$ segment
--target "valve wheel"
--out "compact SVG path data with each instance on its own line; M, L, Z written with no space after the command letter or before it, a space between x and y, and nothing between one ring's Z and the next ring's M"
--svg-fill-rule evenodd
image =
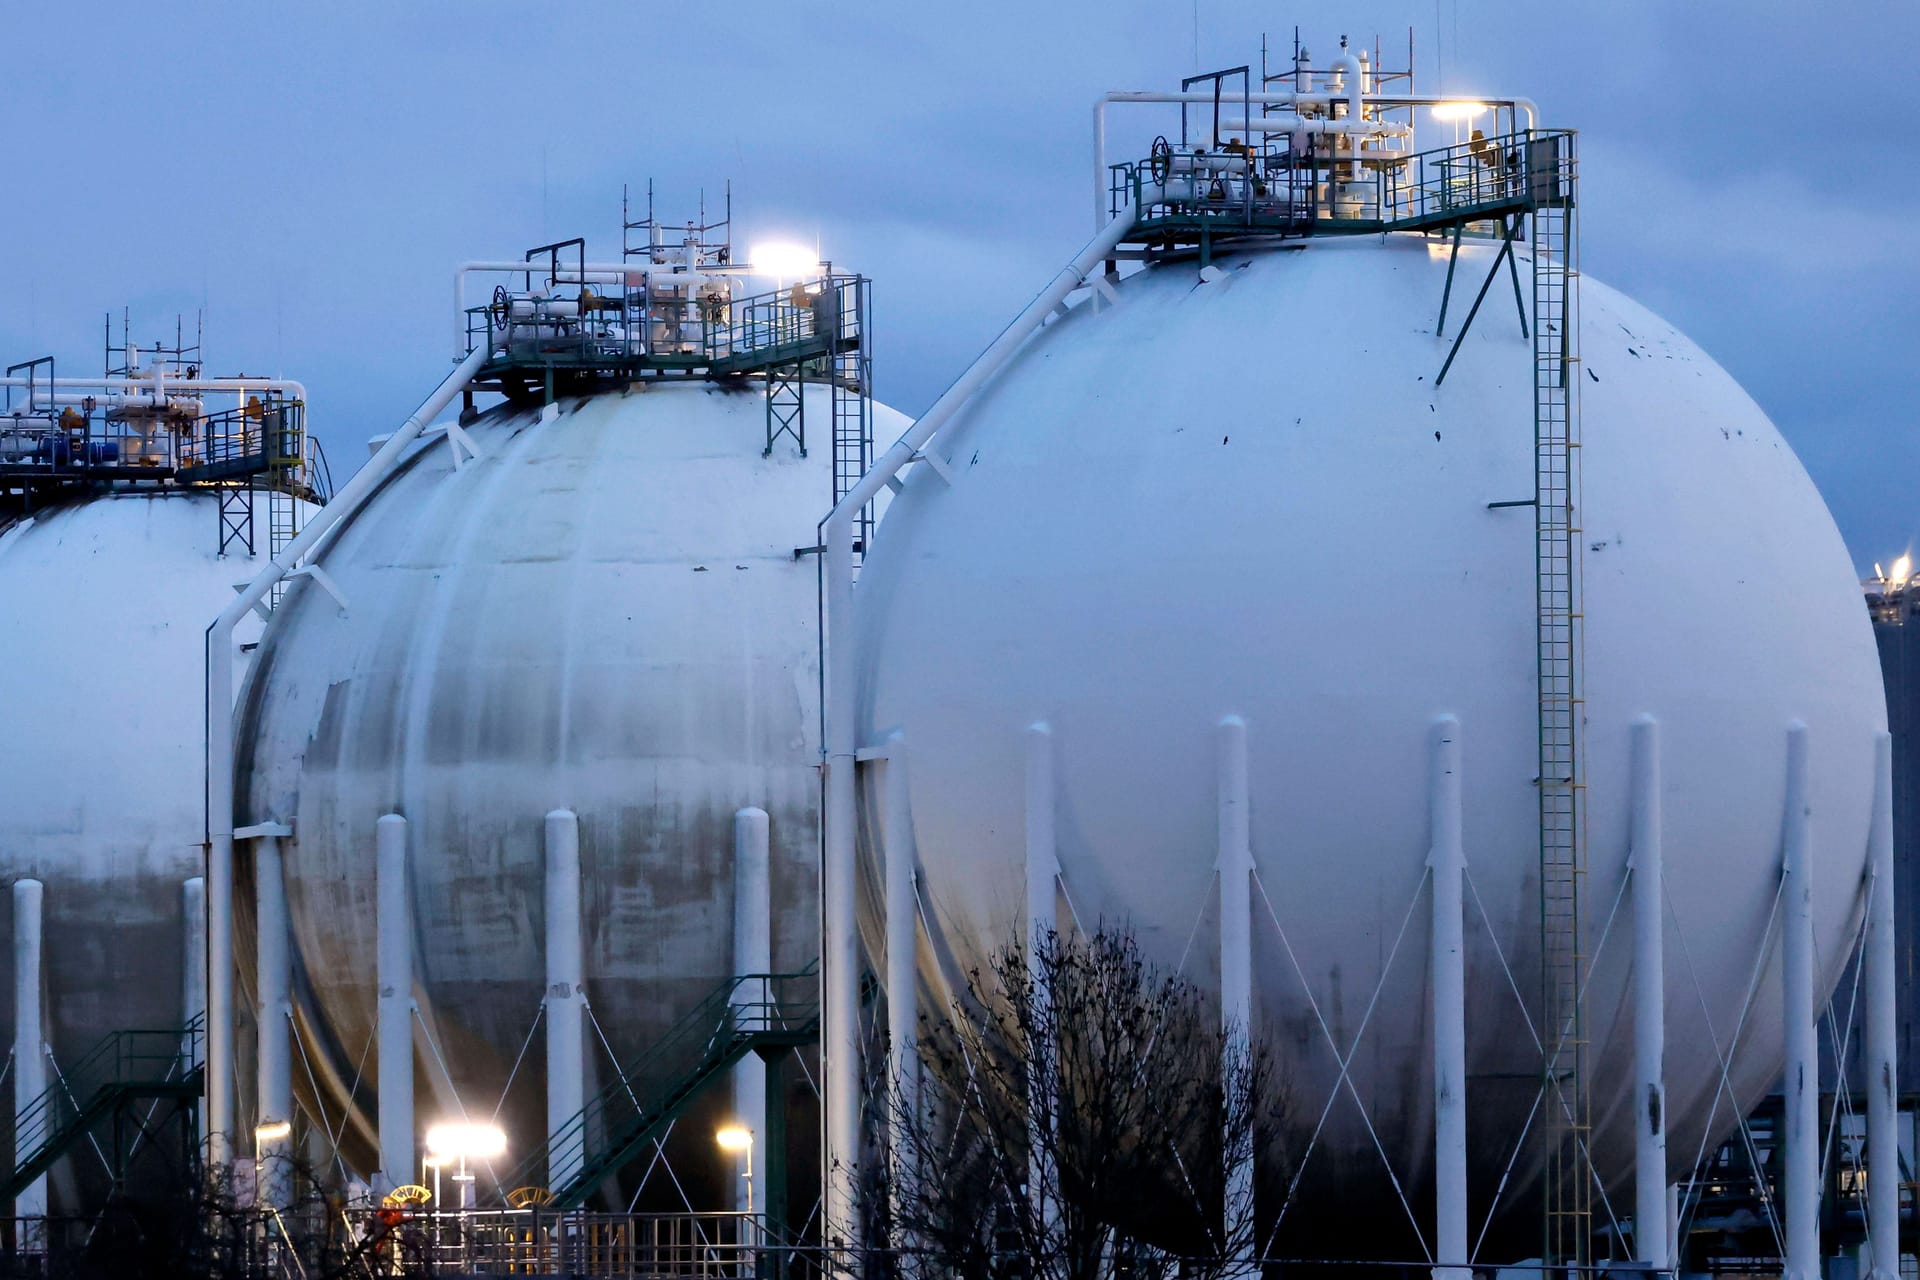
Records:
M1172 149L1169 140L1162 134L1156 137L1152 145L1149 161L1150 171L1156 183L1164 183L1171 172Z

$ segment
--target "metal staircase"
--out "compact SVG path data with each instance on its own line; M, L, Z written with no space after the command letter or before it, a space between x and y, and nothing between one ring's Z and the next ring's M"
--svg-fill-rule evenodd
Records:
M1591 1123L1587 1081L1588 1029L1583 1006L1588 960L1585 950L1586 812L1583 737L1584 714L1582 554L1580 496L1580 363L1574 137L1568 132L1530 138L1525 171L1532 214L1532 285L1536 488L1535 492L1540 870L1545 1096L1550 1121L1545 1256L1553 1262L1585 1264L1592 1228L1593 1182L1588 1156Z
M817 965L797 973L745 975L724 980L632 1062L551 1140L528 1157L503 1186L547 1186L555 1209L578 1209L609 1178L633 1161L702 1091L749 1053L776 1054L818 1041L819 1027Z
M0 1185L0 1200L13 1200L104 1120L114 1117L116 1130L110 1163L117 1184L132 1150L123 1149L121 1117L129 1113L129 1103L171 1099L196 1112L202 1091L204 1064L204 1021L198 1017L186 1027L161 1030L124 1030L109 1034L16 1118L15 1151L25 1151ZM198 1147L198 1124L186 1125L185 1148L190 1153ZM146 1132L148 1121L134 1113L131 1122L137 1133Z

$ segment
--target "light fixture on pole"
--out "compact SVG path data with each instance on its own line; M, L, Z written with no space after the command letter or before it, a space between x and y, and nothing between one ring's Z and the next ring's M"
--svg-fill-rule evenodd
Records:
M473 1176L468 1167L468 1159L485 1160L500 1156L507 1150L507 1140L504 1132L496 1126L461 1122L436 1125L427 1131L426 1141L430 1155L443 1161L458 1160L458 1171L453 1178L461 1187L461 1210L466 1211L473 1207Z
M717 1144L726 1152L744 1155L745 1164L744 1175L746 1183L746 1212L750 1220L755 1211L754 1200L753 1167L752 1161L754 1137L751 1130L739 1125L731 1125L719 1129L715 1136Z

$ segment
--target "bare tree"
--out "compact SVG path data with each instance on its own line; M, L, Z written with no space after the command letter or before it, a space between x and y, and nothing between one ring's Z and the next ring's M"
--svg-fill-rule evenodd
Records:
M1223 1028L1217 1006L1190 981L1146 964L1130 934L1105 930L1083 938L1046 935L1030 956L1018 944L996 953L985 973L975 970L950 1016L924 1020L919 1053L924 1071L916 1105L895 1103L890 1168L867 1181L868 1201L909 1271L972 1278L1019 1274L1039 1280L1152 1280L1178 1272L1187 1280L1243 1274L1257 1251L1255 1197L1230 1189L1229 1168L1248 1167L1258 1146L1265 1177L1276 1175L1284 1100L1268 1054L1238 1028Z

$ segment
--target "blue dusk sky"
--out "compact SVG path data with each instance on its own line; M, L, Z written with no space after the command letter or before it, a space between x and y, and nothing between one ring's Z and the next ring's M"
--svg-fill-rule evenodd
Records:
M1296 23L1320 62L1346 32L1401 62L1413 27L1420 92L1532 96L1549 124L1582 130L1583 267L1671 319L1731 371L1778 423L1826 495L1859 566L1890 559L1920 538L1920 437L1911 349L1920 330L1920 263L1909 222L1920 197L1920 134L1911 123L1920 9L1890 0L1805 5L1634 0L1538 6L1487 0L1278 5L1211 0L912 3L434 2L217 3L13 5L0 96L12 181L0 213L0 353L97 367L103 312L130 307L136 336L171 330L174 313L204 309L211 371L278 372L308 383L314 422L340 471L362 458L365 437L391 429L442 376L453 353L451 266L578 234L606 257L618 252L621 185L655 183L661 214L682 219L733 180L737 243L794 238L875 279L878 394L907 413L920 412L1089 234L1090 102L1107 88L1174 88L1182 74L1259 60L1262 34L1285 51Z

